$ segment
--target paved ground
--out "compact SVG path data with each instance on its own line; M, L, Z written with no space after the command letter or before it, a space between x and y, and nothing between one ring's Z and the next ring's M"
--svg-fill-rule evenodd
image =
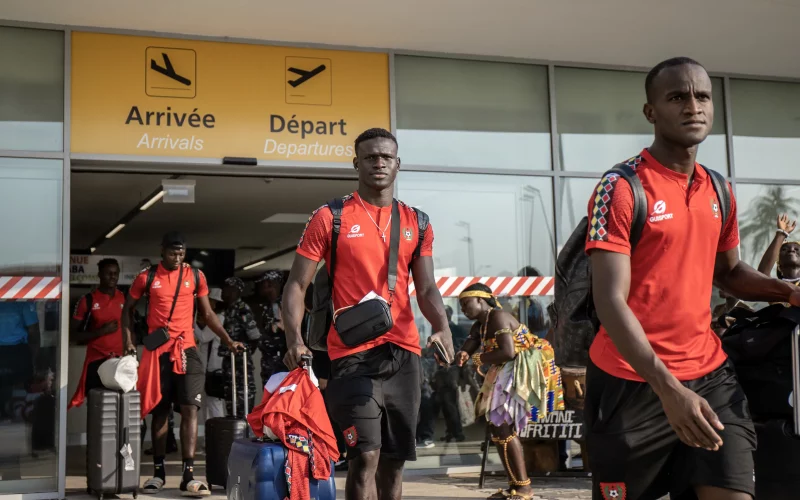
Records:
M498 489L505 486L505 482L498 479L491 479L483 490L477 489L477 475L439 476L424 477L416 475L405 480L403 500L423 500L463 498L468 499L484 499ZM547 479L536 479L533 484L537 495L535 500L590 500L589 479L569 479L549 478ZM74 500L88 500L92 498L85 493L85 478L72 476L67 480L67 497ZM167 481L168 487L155 498L172 499L182 498L177 488L179 480L177 476L170 476ZM221 489L214 489L211 500L222 500L226 497ZM343 499L344 477L337 481L338 499ZM131 495L121 495L121 499L130 499ZM150 498L143 495L139 499Z
M463 498L468 499L478 499L485 498L501 488L508 487L505 478L488 477L484 489L478 490L478 473L445 475L439 472L409 469L404 480L403 500L423 500ZM532 480L537 500L587 500L591 498L589 479L552 478L540 478ZM93 498L86 494L85 465L85 452L83 448L69 447L68 452L67 479L67 496L72 500L89 500ZM155 499L174 499L181 498L178 486L180 481L181 465L180 457L175 453L167 457L166 467L168 476L166 488ZM144 455L142 459L142 482L153 474L151 457ZM205 479L205 456L199 452L195 465L197 479ZM337 498L342 499L346 473L338 473L336 482L338 493ZM224 490L215 487L212 491L211 500L225 500ZM130 500L132 495L120 495L121 499ZM147 500L152 497L140 495L139 500Z

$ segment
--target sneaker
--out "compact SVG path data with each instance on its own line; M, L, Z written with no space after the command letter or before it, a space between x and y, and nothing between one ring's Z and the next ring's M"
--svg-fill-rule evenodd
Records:
M418 443L416 447L422 449L429 449L435 447L435 443L430 439L426 439Z

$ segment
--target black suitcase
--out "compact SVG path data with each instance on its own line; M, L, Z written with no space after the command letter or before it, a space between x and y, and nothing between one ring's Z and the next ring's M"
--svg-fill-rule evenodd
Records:
M754 456L755 472L756 498L760 500L793 500L797 498L800 487L800 419L800 360L800 326L796 326L792 334L791 345L792 373L792 392L789 396L789 403L792 407L793 419L773 419L755 422L758 445Z
M231 352L232 392L232 398L233 416L208 419L205 424L206 462L206 478L210 490L215 485L226 488L228 472L228 457L235 440L246 438L248 434L248 424L244 415L242 419L236 416L237 407L236 374L235 354ZM246 351L243 356L244 375L243 379L244 387L244 407L247 412L248 396L248 377Z
M133 493L133 497L137 498L140 478L141 438L140 440L141 405L139 392L133 391L126 393L104 389L92 389L88 395L87 457L87 489L101 500L105 494Z

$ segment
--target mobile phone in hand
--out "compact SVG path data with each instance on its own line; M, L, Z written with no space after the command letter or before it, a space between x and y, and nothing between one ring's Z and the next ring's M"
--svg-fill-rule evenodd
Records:
M446 365L450 365L453 361L448 358L446 350L441 342L435 339L432 343L439 361L444 363Z

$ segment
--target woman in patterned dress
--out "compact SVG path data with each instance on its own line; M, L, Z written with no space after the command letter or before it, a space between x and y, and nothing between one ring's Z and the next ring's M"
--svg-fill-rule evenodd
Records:
M533 498L533 491L526 471L523 450L517 434L527 426L530 420L538 421L546 418L548 412L564 409L560 373L554 362L553 350L548 342L533 335L528 328L502 309L489 288L482 284L475 284L465 289L459 297L462 312L470 319L476 321L469 338L456 356L456 363L461 367L472 357L475 366L489 365L482 387L475 404L477 417L484 416L491 427L492 439L496 446L509 478L510 489L496 492L490 499L528 500Z

